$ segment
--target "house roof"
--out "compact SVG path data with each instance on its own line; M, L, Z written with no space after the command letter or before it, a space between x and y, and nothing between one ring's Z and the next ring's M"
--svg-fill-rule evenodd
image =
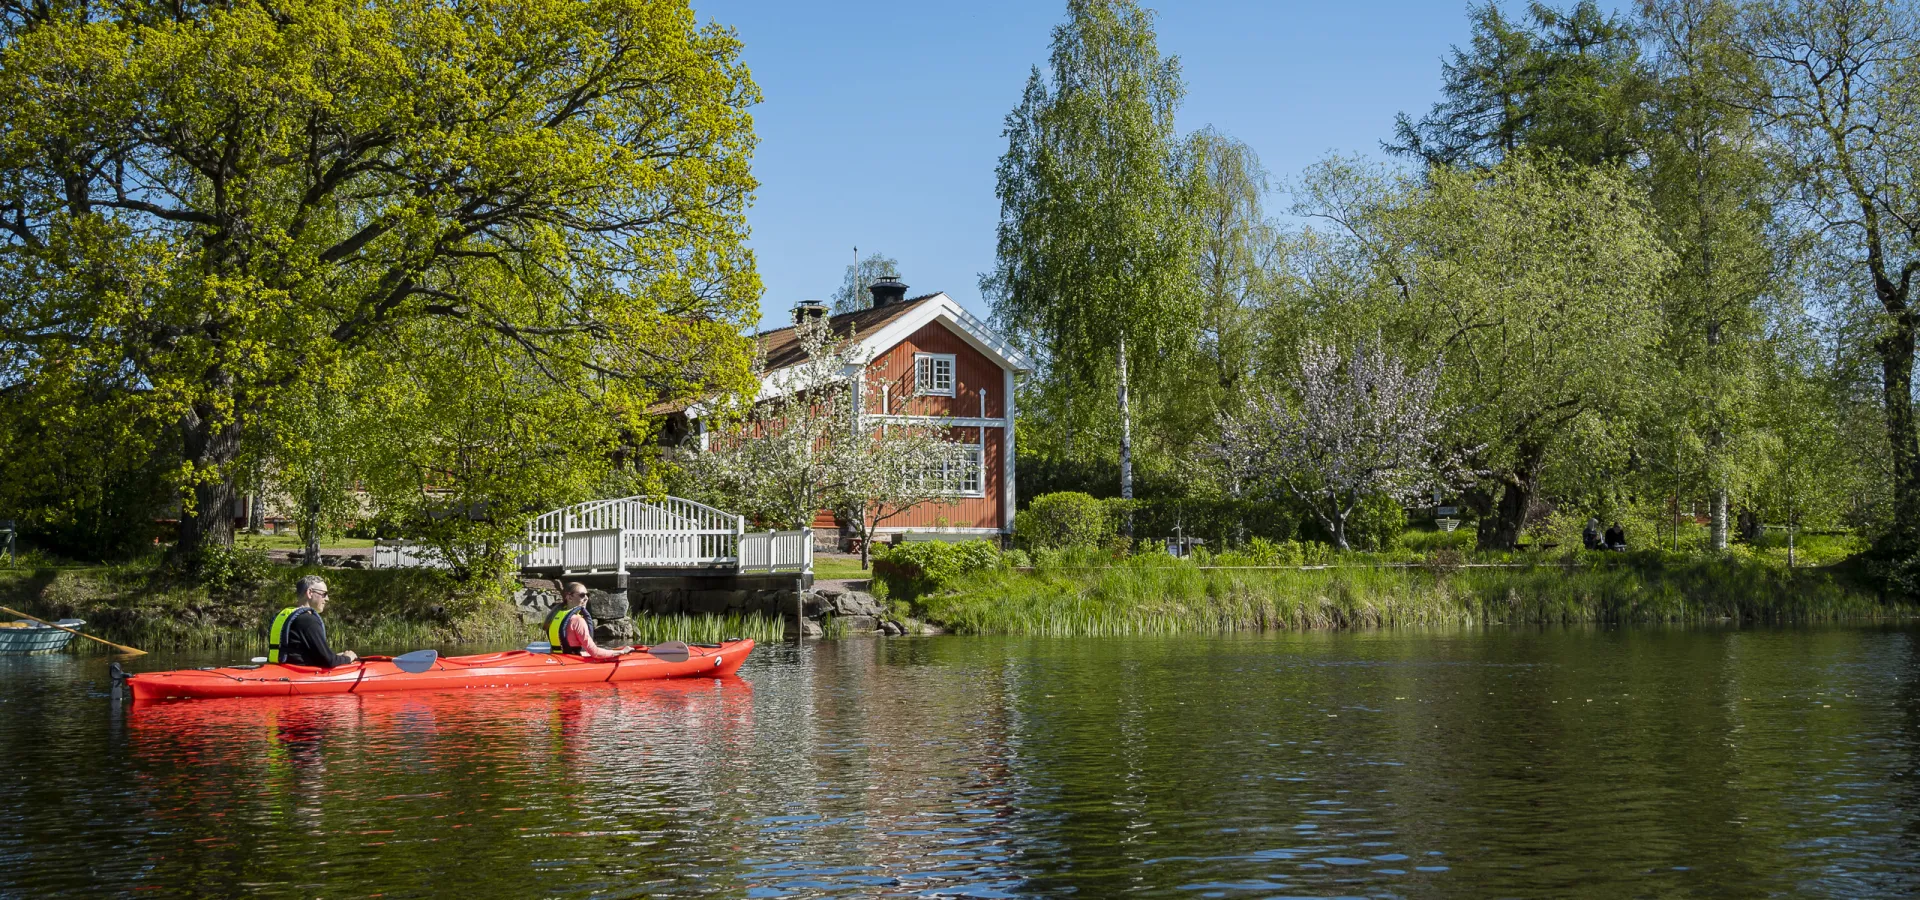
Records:
M922 303L942 295L933 293L890 304L837 315L828 319L828 325L835 337L844 338L850 334L869 335L906 316ZM759 334L755 338L760 344L765 363L765 370L770 372L790 367L805 361L806 354L793 325Z

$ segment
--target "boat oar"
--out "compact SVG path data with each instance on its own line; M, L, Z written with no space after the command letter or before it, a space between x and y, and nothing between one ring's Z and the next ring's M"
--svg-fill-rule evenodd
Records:
M145 655L146 651L118 644L86 634L77 630L51 623L6 607L0 606L0 612L5 612L92 640L117 649L128 655Z
M375 656L361 657L357 662L391 661L404 672L416 674L426 671L431 668L437 659L437 650L426 649L407 653L397 657L379 657ZM267 657L255 657L250 661L256 664L264 664L268 662Z
M645 648L648 653L658 659L668 662L684 662L688 660L690 655L689 647L685 642L673 641Z

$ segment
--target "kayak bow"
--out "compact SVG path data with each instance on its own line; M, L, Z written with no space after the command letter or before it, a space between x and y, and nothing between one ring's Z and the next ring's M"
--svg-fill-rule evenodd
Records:
M390 659L368 659L330 669L285 664L181 670L135 674L126 680L135 700L270 697L427 690L502 689L519 687L734 675L755 647L752 640L734 640L715 646L691 646L684 657L670 652L666 660L637 647L613 660L591 660L577 656L516 650L472 656L437 658L425 671L407 672Z

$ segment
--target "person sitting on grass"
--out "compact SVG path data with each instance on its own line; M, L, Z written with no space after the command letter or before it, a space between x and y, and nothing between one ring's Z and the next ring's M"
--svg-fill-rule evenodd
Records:
M571 582L566 585L561 602L549 614L545 628L552 653L572 653L591 659L605 660L618 658L631 647L599 648L593 638L594 624L587 608L588 590L581 582Z
M1604 548L1599 520L1595 517L1590 517L1585 526L1582 533L1582 540L1586 550L1600 550Z
M1622 526L1616 521L1607 531L1605 537L1605 549L1612 551L1626 551L1627 547Z
M296 605L281 610L270 627L267 659L271 663L311 666L326 669L349 664L359 659L352 650L335 654L328 644L325 626L321 616L328 602L328 588L321 576L309 575L301 578L296 584Z

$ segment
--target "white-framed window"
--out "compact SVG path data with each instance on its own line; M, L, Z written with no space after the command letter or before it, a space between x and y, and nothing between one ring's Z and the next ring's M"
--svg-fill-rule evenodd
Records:
M915 353L914 358L914 389L916 395L955 397L955 355L949 354Z
M946 496L984 497L984 480L982 448L976 444L955 444L941 462L927 471L923 477L937 486L937 492Z

